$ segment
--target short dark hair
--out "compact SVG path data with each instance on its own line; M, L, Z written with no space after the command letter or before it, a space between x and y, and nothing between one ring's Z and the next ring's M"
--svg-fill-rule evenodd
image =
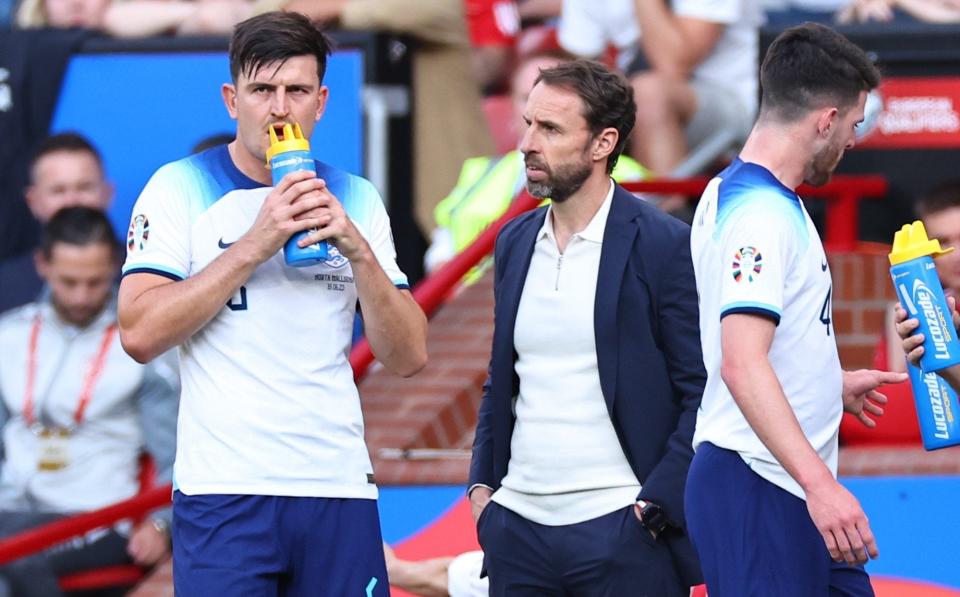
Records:
M212 148L231 143L235 138L235 134L223 132L225 133L216 133L201 139L195 143L190 152L192 154L197 154Z
M880 72L864 51L839 33L821 24L805 23L783 31L768 48L760 69L761 101L761 114L770 114L784 122L795 121L811 111L832 104L844 111L855 105L861 92L875 89L880 84Z
M922 218L954 207L960 207L960 179L952 179L942 182L937 185L930 191L922 196L915 206L915 210L918 217Z
M88 207L76 206L61 209L44 225L40 247L43 255L47 260L51 258L54 246L59 243L81 246L96 244L104 244L110 247L116 258L121 252L109 220L103 211Z
M250 77L266 65L279 62L280 64L293 57L311 55L316 58L318 79L322 84L325 73L327 58L333 48L333 42L314 24L304 15L294 12L275 11L257 15L236 25L230 43L229 50L230 70L234 83L241 74Z
M102 156L96 148L87 138L80 134L75 132L64 132L49 136L41 141L34 154L31 165L35 165L41 158L47 155L59 152L87 152L93 157L102 171L103 167Z
M611 70L599 62L581 59L564 62L542 71L535 84L540 83L573 91L580 97L584 105L584 116L594 136L609 126L618 130L619 140L607 160L607 173L612 172L627 143L636 120L636 106L632 87L622 75Z

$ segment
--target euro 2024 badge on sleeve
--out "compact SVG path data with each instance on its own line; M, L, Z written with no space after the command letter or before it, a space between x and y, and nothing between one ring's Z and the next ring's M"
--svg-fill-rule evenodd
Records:
M138 250L143 250L149 238L149 222L146 216L142 214L138 214L132 220L128 231L127 240L128 251L131 252Z
M739 283L745 278L747 282L753 282L759 275L762 269L762 256L759 250L752 246L746 246L739 249L735 252L732 264L732 273L735 281Z

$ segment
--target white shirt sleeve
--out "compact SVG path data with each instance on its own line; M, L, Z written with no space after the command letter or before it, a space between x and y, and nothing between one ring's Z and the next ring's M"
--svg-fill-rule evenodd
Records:
M705 21L729 25L737 22L743 17L745 0L673 0L672 4L674 13L679 16L700 19Z
M396 252L388 214L384 206L382 199L373 184L365 179L357 178L360 182L361 187L359 191L363 197L363 216L354 220L359 226L360 230L370 245L380 266L395 286L402 288L409 288L409 282L407 277L400 269L396 262Z
M597 21L594 15L597 8L595 4L584 0L563 0L561 11L557 27L557 36L558 42L562 49L576 56L595 58L600 55L606 47L608 41L601 23Z
M127 255L123 270L123 275L142 272L158 274L175 280L182 280L188 277L190 270L190 233L189 200L185 181L178 171L178 164L174 163L160 168L148 182L134 206L126 239Z
M782 208L766 207L758 203L740 208L729 216L730 220L724 223L721 232L721 263L716 264L723 273L720 292L720 319L732 313L750 313L766 316L779 323L784 305L784 291L787 274L791 271L796 255L797 235L795 217Z

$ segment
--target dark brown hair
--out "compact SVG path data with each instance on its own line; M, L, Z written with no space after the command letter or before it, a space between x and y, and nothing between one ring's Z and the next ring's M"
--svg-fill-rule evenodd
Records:
M102 171L103 167L102 158L99 152L88 139L76 132L65 132L53 135L42 140L34 155L31 165L35 165L42 158L53 153L64 152L85 152L90 154L94 159Z
M923 218L929 215L955 207L960 207L960 179L951 179L940 183L922 197L915 205L915 210L918 216Z
M64 208L58 211L54 215L44 227L40 246L42 253L47 260L51 258L53 249L56 244L61 243L79 246L86 246L94 244L103 244L109 246L115 257L119 257L120 249L109 220L103 211L88 207L77 206Z
M317 59L318 78L321 84L325 74L327 57L333 49L333 43L325 34L304 15L294 12L282 12L276 11L262 14L248 19L236 25L230 42L229 53L231 75L235 84L240 74L250 77L265 65L276 63L281 64L292 57L312 55Z
M573 91L581 98L584 106L583 116L594 135L609 127L615 128L619 134L618 141L607 161L607 174L612 172L628 141L629 135L634 126L636 117L636 105L633 94L633 89L623 76L611 70L599 62L580 59L562 63L542 71L536 82Z
M788 29L781 33L769 47L761 65L760 82L762 91L761 114L786 122L794 121L811 111L831 104L843 112L855 105L861 92L875 89L880 83L880 73L866 53L842 35L821 24L806 23Z

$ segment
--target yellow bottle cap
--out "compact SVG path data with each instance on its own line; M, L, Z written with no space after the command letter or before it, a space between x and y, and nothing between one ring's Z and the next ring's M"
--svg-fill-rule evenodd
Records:
M888 256L892 266L921 257L929 255L935 258L953 251L953 248L942 249L938 239L928 239L924 224L919 219L910 224L905 224L900 230L895 233L892 249Z
M266 152L267 167L269 167L272 157L280 153L291 151L310 151L309 141L304 137L299 123L292 124L287 123L282 126L282 139L278 138L275 126L269 126L270 146Z

